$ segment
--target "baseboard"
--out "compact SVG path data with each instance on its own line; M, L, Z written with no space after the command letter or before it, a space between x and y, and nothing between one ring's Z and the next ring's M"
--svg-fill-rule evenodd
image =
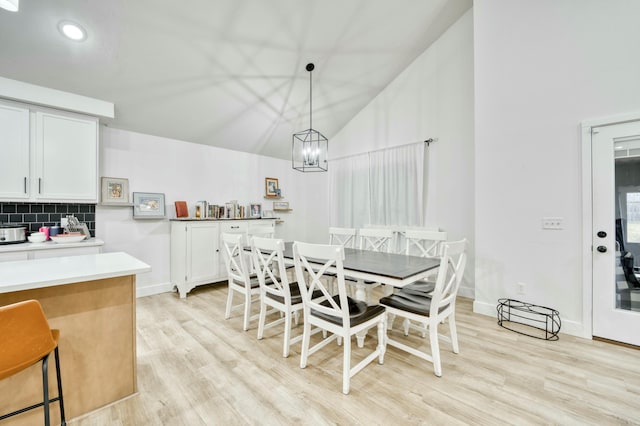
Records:
M588 339L593 338L590 335L586 335L582 323L577 321L567 320L561 317L561 324L560 333ZM496 304L492 304L475 300L473 301L473 312L476 313L493 317L497 319L497 300Z
M458 291L458 296L467 298L472 299L475 297L475 292L474 287L467 287L461 286Z
M171 282L163 283L140 287L136 288L136 296L137 298L149 296L162 293L169 292L173 291L174 285Z

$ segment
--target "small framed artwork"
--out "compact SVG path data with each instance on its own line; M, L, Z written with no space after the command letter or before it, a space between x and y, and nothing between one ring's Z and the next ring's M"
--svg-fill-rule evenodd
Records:
M273 210L276 211L289 210L289 203L287 202L277 201L279 202L274 201L273 204Z
M264 210L262 213L262 218L274 218L274 212L271 210Z
M257 203L253 204L250 204L250 217L253 218L261 218L262 212L262 205Z
M129 205L129 183L127 178L101 177L101 204L106 205Z
M278 196L279 189L278 184L278 179L276 178L272 178L269 177L265 178L265 196L268 197L274 197L274 198Z
M133 217L136 219L161 219L165 217L165 197L163 193L151 193L133 192Z

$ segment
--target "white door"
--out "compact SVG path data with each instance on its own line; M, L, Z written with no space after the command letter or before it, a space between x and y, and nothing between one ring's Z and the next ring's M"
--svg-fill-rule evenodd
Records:
M599 337L640 346L640 270L640 122L635 122L597 127L592 129L593 227L592 233L593 261L593 335Z

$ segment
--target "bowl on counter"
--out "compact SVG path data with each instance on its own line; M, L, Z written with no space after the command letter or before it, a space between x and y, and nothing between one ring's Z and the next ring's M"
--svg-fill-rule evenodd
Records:
M41 243L46 241L46 236L44 232L33 232L27 237L29 242L36 243Z
M50 239L55 242L58 243L68 243L79 242L85 239L86 236L80 233L70 233L66 234L59 234L55 236L51 236Z

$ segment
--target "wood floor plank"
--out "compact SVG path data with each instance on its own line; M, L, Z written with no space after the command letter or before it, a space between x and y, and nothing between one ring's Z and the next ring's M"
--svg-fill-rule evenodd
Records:
M249 331L242 331L241 311L237 311L229 320L223 320L227 291L224 284L197 287L185 300L170 292L137 300L138 395L70 422L74 425L306 425L363 424L451 425L626 424L640 424L640 350L564 335L555 343L520 335L498 326L495 318L473 314L471 300L458 298L457 313L460 354L453 354L449 343L441 341L443 377L435 377L431 364L392 347L388 348L383 366L373 362L352 378L350 395L341 394L342 347L332 343L310 357L306 369L300 369L300 344L294 345L288 358L282 358L282 327L267 329L263 340L257 340L257 321L252 322ZM353 344L352 364L376 348L376 332L370 332L362 349ZM412 330L406 342L428 348L428 341ZM392 333L395 339L404 339L398 320ZM448 335L448 325L443 325L440 330ZM292 335L303 332L300 324Z

